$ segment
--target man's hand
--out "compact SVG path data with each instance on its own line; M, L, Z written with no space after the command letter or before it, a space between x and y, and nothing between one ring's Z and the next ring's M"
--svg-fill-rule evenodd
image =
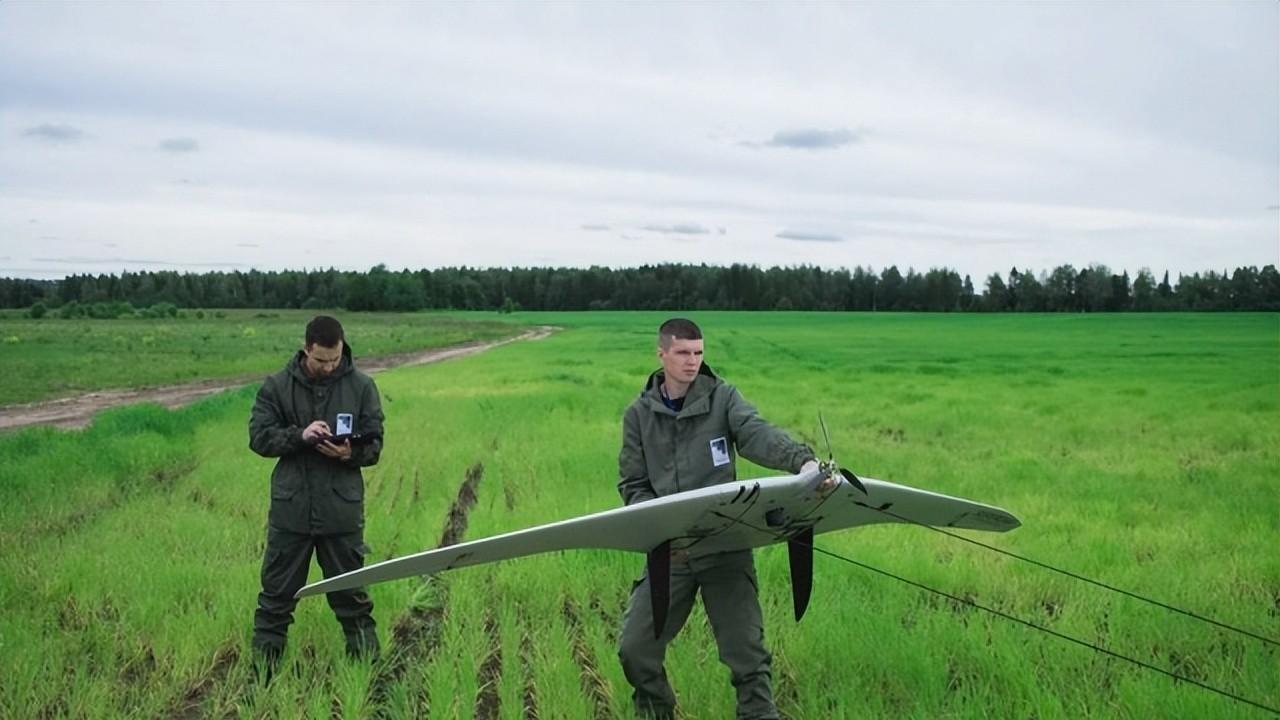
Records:
M321 439L332 435L331 431L327 423L323 420L316 420L306 427L302 433L302 438L305 442L314 443Z
M321 453L327 456L341 461L345 461L350 459L352 451L349 441L344 441L340 444L325 440L318 443L315 447Z
M824 495L828 494L834 490L839 483L839 479L834 472L826 475L817 489L820 495ZM817 469L821 467L817 460L809 460L803 464L800 470L800 474L804 474Z

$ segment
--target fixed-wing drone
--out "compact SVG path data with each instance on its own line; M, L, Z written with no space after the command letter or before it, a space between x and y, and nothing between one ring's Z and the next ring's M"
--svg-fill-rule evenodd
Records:
M629 506L392 559L306 586L297 593L298 598L375 583L554 551L574 549L611 549L646 553L656 636L663 632L669 600L671 551L681 550L693 557L787 541L795 616L799 621L807 606L812 586L813 538L816 534L876 523L896 522L1000 532L1020 527L1020 520L1001 508L879 480L858 477L832 463L826 463L800 474L739 481L673 494ZM823 482L830 476L837 484L824 491Z

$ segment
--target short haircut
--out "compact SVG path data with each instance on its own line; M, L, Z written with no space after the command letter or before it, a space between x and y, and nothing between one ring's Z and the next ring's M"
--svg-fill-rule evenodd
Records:
M335 347L345 339L343 328L340 322L335 317L321 315L315 317L307 324L305 332L305 346L319 345L323 347Z
M683 318L671 318L663 323L658 330L658 341L659 347L666 351L671 345L673 340L695 340L702 339L702 334L700 328L690 320Z

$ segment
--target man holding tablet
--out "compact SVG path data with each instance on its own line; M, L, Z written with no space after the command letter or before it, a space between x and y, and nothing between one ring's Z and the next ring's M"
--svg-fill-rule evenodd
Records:
M383 414L376 386L371 378L356 369L340 322L331 316L317 316L306 325L304 345L280 371L268 377L257 394L249 425L250 448L259 455L278 459L271 477L271 501L252 645L256 655L270 673L281 659L296 603L293 595L305 584L313 552L326 578L361 568L368 549L363 540L363 509L364 487L361 467L377 464L382 448ZM379 648L369 595L361 588L327 594L328 601L343 629L349 656L376 657Z

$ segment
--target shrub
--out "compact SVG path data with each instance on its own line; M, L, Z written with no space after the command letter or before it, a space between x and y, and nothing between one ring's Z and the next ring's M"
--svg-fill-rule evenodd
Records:
M178 309L175 304L167 302L161 302L152 306L152 309L161 317L177 318Z

